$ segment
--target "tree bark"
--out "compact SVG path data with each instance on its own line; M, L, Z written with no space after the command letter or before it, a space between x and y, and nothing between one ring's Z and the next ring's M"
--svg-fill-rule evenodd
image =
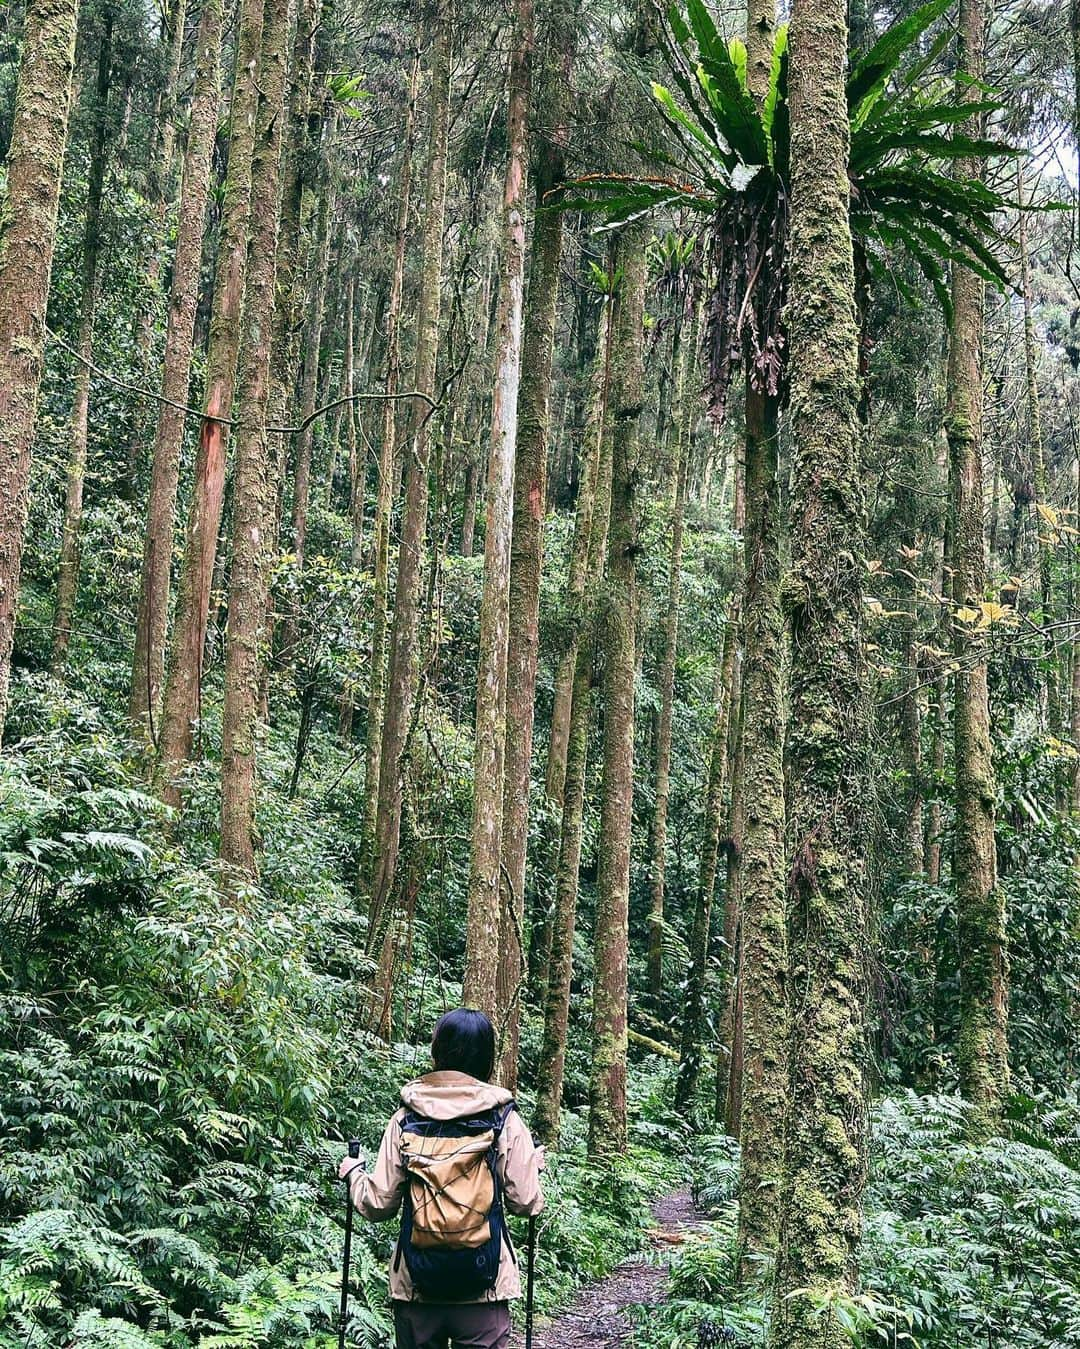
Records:
M546 771L545 793L549 801L557 806L562 803L567 769L568 745L574 678L583 619L583 600L586 592L602 439L604 432L610 368L610 302L605 300L599 319L588 412L582 441L584 462L576 504L573 541L564 601L565 618L565 647L558 656Z
M780 566L777 401L748 384L746 395L746 498L742 755L745 811L739 872L740 906L741 1067L740 1115L741 1161L738 1251L740 1277L745 1279L760 1267L760 1258L775 1251L782 1164L784 1107L787 1096L787 960L785 930L785 824L783 754L783 619L780 601Z
M958 1060L961 1092L974 1106L972 1126L980 1134L995 1130L1008 1089L1006 917L1003 893L997 881L994 828L996 796L989 725L988 666L985 634L954 612L953 647L956 660L954 733L955 827L953 867L956 896L961 991ZM984 284L973 272L956 264L952 281L953 315L950 327L946 424L950 456L954 602L957 609L978 609L986 594L986 562L983 526L982 407ZM985 13L982 0L960 0L957 100L976 101L985 66ZM986 171L983 159L958 160L957 174L980 179ZM964 124L969 134L980 134L981 118L976 115Z
M503 232L486 511L484 578L480 617L473 776L474 780L464 993L465 1003L493 1014L501 1035L506 1011L497 1001L502 913L502 830L505 763L511 548L513 520L518 397L521 371L525 262L525 218L527 163L526 116L530 99L534 17L532 0L516 0L508 98L508 151L503 196ZM518 898L509 897L510 914L518 912Z
M1018 207L1018 245L1023 315L1026 390L1028 409L1028 431L1033 473L1032 477L1034 518L1032 523L1037 551L1040 599L1040 620L1044 630L1044 683L1048 731L1060 741L1063 725L1056 642L1053 628L1052 541L1046 536L1053 526L1046 515L1049 506L1046 462L1038 381L1029 254L1024 206L1022 170L1018 159L1016 167Z
M642 403L642 332L645 272L644 237L640 226L630 225L619 240L618 257L624 271L614 319L611 395L612 437L612 491L607 547L607 581L602 602L600 636L603 655L603 762L595 940L593 1031L588 1148L591 1158L625 1155L627 1143L626 1094L628 910L633 788L638 526L636 493L639 468L639 425Z
M220 857L239 876L251 878L256 872L254 826L256 755L260 676L260 644L266 629L271 558L267 545L276 494L267 447L266 419L270 395L270 365L275 306L275 285L280 213L280 172L290 0L265 0L251 181L251 229L237 398L240 413L236 447L222 738Z
M792 1032L780 1233L769 1343L772 1349L840 1349L850 1341L834 1315L820 1315L814 1296L854 1293L866 1151L864 1064L865 951L868 717L861 621L864 526L859 441L858 333L848 182L849 123L845 89L847 49L843 0L793 0L789 90L792 165L788 323L793 441L793 562L788 604L792 653L787 752L789 770L788 827L793 848L787 912Z
M78 0L28 0L7 165L6 193L0 208L0 734L6 716L23 546L28 510L28 489L34 428L44 356L45 322L70 105Z
M147 508L128 715L149 743L153 741L160 704L168 615L176 501L185 416L174 404L187 402L194 345L194 323L199 287L204 222L209 191L213 144L217 125L223 9L221 0L203 0L196 43L196 63L177 221L177 238L173 266L161 386L163 401L159 406Z
M224 492L227 422L232 408L249 232L251 176L257 96L257 74L263 23L263 0L241 0L236 50L227 170L218 249L206 375L205 404L195 465L194 491L189 509L163 703L162 725L155 768L155 785L166 801L178 806L180 797L176 778L193 753L193 727L200 711L203 656Z
M178 117L177 107L187 11L187 0L171 0L163 14L162 33L165 79L153 105L154 141L147 184L147 196L151 211L151 235L143 282L144 294L135 329L135 347L142 356L142 383L149 384L152 368L155 298L159 285L167 247L166 216L172 196ZM138 403L134 412L127 456L126 492L134 496L136 476L146 436L148 419L146 404ZM178 229L183 227L183 215L178 213ZM201 49L197 44L196 63Z
M401 366L400 331L405 260L411 196L413 141L421 62L417 52L412 67L403 130L403 156L400 180L394 256L387 312L385 395L373 533L374 555L372 634L367 717L364 798L364 865L373 865L376 859L375 836L380 795L381 753L386 687L386 671L390 533L396 453L397 400Z
M381 737L378 804L375 833L376 850L369 911L368 949L379 949L389 921L400 845L404 757L418 688L421 567L426 542L429 496L430 408L425 401L413 400L405 452L405 493ZM414 387L419 393L435 396L441 298L449 116L452 7L450 0L434 18L435 28L431 59L430 126L426 180L422 270L416 344Z
M320 156L321 168L317 181L318 205L315 233L311 242L307 271L311 283L307 299L308 321L304 332L300 408L300 423L304 428L298 435L293 483L292 536L293 563L298 585L303 572L311 488L311 477L315 424L309 421L317 405L319 363L327 308L326 299L332 240L333 191L330 178L329 158L333 141L335 120L333 114L321 109L322 121ZM283 645L286 653L292 652L296 643L297 614L293 610L286 621Z
M663 941L668 817L675 667L677 661L682 581L682 553L690 455L696 407L687 387L697 358L696 300L691 300L695 311L685 340L677 327L672 337L676 345L675 395L672 419L677 437L667 595L662 620L663 646L659 676L661 706L658 720L650 882L649 940L647 966L649 992L656 1002L661 998L663 989Z
M690 965L682 1026L678 1074L675 1093L675 1110L682 1115L689 1115L696 1101L701 1073L711 910L715 888L729 764L728 729L735 683L736 639L737 627L730 612L725 626L722 653L718 666L714 701L716 709L709 751L709 764L698 881L690 945Z
M526 968L525 951L518 946L524 931L530 793L539 634L539 609L553 361L563 230L563 212L540 210L562 184L565 176L566 100L573 69L575 42L573 7L564 0L553 0L547 41L554 48L553 65L544 75L540 123L546 130L535 147L533 169L535 210L519 396L510 581L503 831L503 852L509 895L501 916L499 969L495 1001L504 1013L500 1081L512 1090L516 1088L522 989Z
M614 339L611 311L614 301L607 299L601 317L602 341L598 363L599 379L595 408L595 429L586 477L591 483L587 520L583 513L586 504L580 499L574 539L584 538L574 649L575 655L561 795L562 811L544 999L544 1031L537 1079L536 1130L545 1143L557 1146L564 1077L583 825L593 662L593 633L600 596L609 527L612 478L612 429L608 411Z
M94 324L100 285L102 203L109 122L109 96L112 73L112 37L115 14L110 4L102 12L98 53L83 243L78 332L76 342L78 358L73 377L74 392L70 420L70 449L67 469L63 523L52 636L51 667L54 673L60 672L65 664L77 596L80 543L89 428L90 368L93 352Z

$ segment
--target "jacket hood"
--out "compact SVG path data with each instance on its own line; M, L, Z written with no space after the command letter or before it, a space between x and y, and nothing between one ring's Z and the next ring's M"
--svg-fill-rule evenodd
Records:
M466 1074L455 1071L434 1071L407 1083L401 1090L401 1100L407 1108L429 1119L442 1120L457 1119L477 1111L483 1111L507 1104L513 1099L512 1093L503 1087L480 1081Z

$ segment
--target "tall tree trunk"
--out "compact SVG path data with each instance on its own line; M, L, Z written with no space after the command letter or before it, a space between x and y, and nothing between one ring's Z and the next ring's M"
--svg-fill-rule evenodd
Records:
M740 1131L741 1151L739 1230L740 1278L759 1268L761 1257L775 1250L782 1166L784 1106L787 1098L787 960L785 930L785 823L783 757L783 620L780 603L780 534L778 472L778 401L748 384L746 395L746 499L742 756L745 817L739 863L742 1069Z
M953 646L956 659L954 716L955 832L953 866L956 895L960 970L960 1015L958 1061L961 1091L974 1106L973 1128L982 1133L995 1129L1008 1088L1006 923L1004 897L997 880L995 845L995 789L989 722L986 638L976 626L953 616ZM986 596L986 563L983 525L982 410L984 283L973 272L956 264L952 281L953 316L950 326L946 426L950 455L954 600L956 607L977 609ZM975 101L984 74L986 17L982 0L960 0L957 100ZM957 174L979 179L986 173L984 160L958 160ZM970 134L980 134L981 116L975 115L965 124Z
M100 269L102 204L109 121L109 96L112 73L112 37L115 14L110 4L102 12L98 53L83 243L78 333L76 343L78 358L74 374L74 390L70 421L70 451L67 469L63 523L52 637L51 668L55 673L63 669L70 638L77 593L84 486L87 460L90 389L90 365L93 355L94 324L100 285Z
M533 45L533 0L516 0L507 112L507 160L503 196L503 231L486 515L484 578L480 615L475 742L473 762L474 794L472 818L466 956L463 995L466 1003L494 1014L501 1033L506 1009L497 1004L500 932L502 924L502 832L505 761L511 546L514 511L514 480L517 434L517 409L522 357L522 323L524 299L527 154L526 116L530 100ZM506 901L516 917L519 899L513 895Z
M300 423L303 427L298 436L293 484L292 521L292 547L295 559L294 566L298 582L303 572L311 488L311 475L315 430L314 422L309 421L317 406L318 378L325 319L327 315L327 283L331 258L333 201L329 159L334 135L335 118L321 109L322 125L320 154L321 171L317 180L318 202L316 226L309 254L307 271L311 282L308 297L308 319L303 338L303 363L301 380ZM292 653L296 643L297 613L293 611L286 622L283 643L286 653Z
M171 0L163 13L161 42L164 59L164 81L155 100L153 114L154 136L147 182L147 195L151 218L149 254L146 260L142 298L135 329L135 350L141 354L143 384L149 384L152 368L155 303L167 246L165 223L169 204L172 198L178 116L178 101L188 0ZM146 437L148 417L146 403L136 403L127 453L126 488L129 495L134 495L135 480ZM183 215L178 213L178 230L183 228ZM195 54L198 64L201 46Z
M604 738L595 935L593 1030L588 1149L591 1157L624 1155L627 1143L626 1094L628 913L633 784L638 528L636 491L639 469L639 424L642 402L642 332L645 274L644 237L640 226L630 225L619 239L618 254L623 273L614 319L611 395L612 437L612 487L607 549L607 580L601 608L600 638L603 657Z
M251 176L257 96L257 74L263 23L263 0L241 0L236 49L227 170L219 240L205 384L204 410L194 472L194 490L189 510L163 702L162 725L155 771L156 788L170 804L180 804L176 776L190 758L193 746L193 725L200 711L203 657L224 491L227 424L232 408L249 233Z
M562 803L567 767L567 752L575 670L583 620L582 600L586 592L601 443L604 430L610 368L610 303L606 300L600 313L588 411L582 442L584 462L576 504L574 531L564 605L566 610L565 643L557 664L547 763L545 791L548 800L557 806Z
M539 641L539 607L552 379L552 368L562 246L562 212L540 209L562 185L565 176L566 106L564 94L570 88L575 48L574 10L567 0L553 0L547 38L554 52L551 68L544 72L541 123L545 129L535 148L533 168L535 210L519 396L510 582L503 832L503 857L510 895L502 916L496 1000L505 1017L500 1081L511 1089L516 1089L522 986L526 962L518 941L523 936L535 698Z
M728 813L728 842L725 861L722 968L715 1104L715 1119L732 1136L737 1136L741 1111L741 1018L737 1015L740 975L740 906L739 869L745 822L745 796L743 782L743 668L745 641L743 614L745 562L742 549L734 558L733 601L729 621L737 627L737 653L732 669L728 727L730 803ZM735 462L732 510L732 527L736 533L746 535L745 447L741 462Z
M608 408L614 337L611 312L614 300L608 299L601 314L602 342L598 362L599 380L595 406L595 429L584 477L590 484L588 503L579 498L575 540L584 539L574 641L575 655L561 792L561 822L544 996L544 1030L538 1071L535 1128L545 1143L557 1145L564 1077L573 964L573 949L582 841L593 663L593 636L607 548L612 480L612 433Z
M375 836L378 807L386 675L390 533L396 453L397 401L401 365L400 332L405 258L411 193L413 140L421 61L417 52L412 67L403 130L403 156L399 187L394 256L387 310L385 396L373 533L374 558L372 634L367 717L364 798L364 866L372 866L376 858Z
M1048 512L1048 485L1037 368L1029 253L1023 194L1023 178L1021 164L1017 160L1018 236L1024 328L1025 376L1028 411L1028 433L1031 456L1034 518L1033 524L1038 560L1041 620L1044 631L1044 674L1047 723L1050 734L1060 740L1063 726L1056 641L1053 628L1052 545L1047 536L1052 527Z
M168 614L176 500L185 416L175 405L187 403L194 343L194 322L199 288L203 230L209 189L213 144L217 125L223 9L221 0L203 0L196 42L196 64L177 220L177 238L174 258L157 425L152 464L137 613L129 709L132 722L152 741L160 703Z
M848 184L849 123L845 89L847 58L844 0L794 0L791 23L789 90L792 166L788 324L793 442L793 559L789 616L792 643L791 708L788 731L790 869L787 919L793 1020L780 1233L769 1342L772 1349L840 1349L850 1341L834 1316L822 1317L815 1295L854 1291L866 1152L864 1061L865 949L868 717L861 621L864 528L859 441L858 332Z
M0 734L6 716L23 544L28 511L28 486L36 411L44 356L45 322L70 104L78 0L28 0L10 143L6 163L6 191L0 214Z
M677 438L667 595L662 622L663 646L659 676L661 702L657 738L654 809L652 823L648 965L648 987L654 1001L661 999L663 988L663 944L668 816L675 672L678 649L682 579L682 554L690 456L697 403L688 386L697 360L697 299L691 296L693 313L686 338L676 329L672 339L676 344L676 386L673 416Z
M400 843L404 758L418 689L421 569L426 540L429 498L430 406L422 400L412 400L405 458L405 492L383 715L375 837L376 846L369 913L368 949L379 949L390 918ZM425 193L425 215L415 360L414 389L431 397L435 396L441 298L449 115L452 0L432 19L435 26L431 57L430 124Z
M690 946L690 965L681 1034L680 1061L675 1093L675 1110L682 1115L690 1114L696 1100L701 1073L711 910L716 881L729 763L728 727L735 687L735 672L737 627L729 613L717 675L714 699L716 709L710 744L707 787L697 889Z
M266 625L271 557L266 546L277 493L267 449L266 418L270 395L270 363L275 306L275 287L280 211L280 171L290 0L266 0L258 81L254 150L251 169L251 231L247 273L242 350L238 374L239 429L237 434L222 739L220 856L236 873L248 877L255 875L254 810L260 671L260 645Z

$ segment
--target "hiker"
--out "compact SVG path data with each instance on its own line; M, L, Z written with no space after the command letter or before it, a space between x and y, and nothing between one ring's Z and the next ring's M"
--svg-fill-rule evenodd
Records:
M510 1333L509 1301L522 1296L521 1270L503 1218L504 1211L532 1217L544 1204L540 1181L545 1149L535 1146L508 1090L490 1083L495 1061L495 1036L491 1021L483 1012L460 1008L442 1015L435 1028L431 1049L434 1069L401 1089L402 1108L393 1115L384 1133L373 1171L365 1171L364 1162L346 1156L338 1168L358 1212L371 1221L387 1221L403 1208L401 1233L391 1262L390 1283L397 1349L506 1349Z

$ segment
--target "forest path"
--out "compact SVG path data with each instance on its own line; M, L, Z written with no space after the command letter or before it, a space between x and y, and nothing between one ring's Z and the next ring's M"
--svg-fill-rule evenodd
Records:
M666 1261L650 1261L651 1251L647 1248L620 1265L607 1277L583 1288L570 1306L551 1320L535 1324L532 1349L617 1349L630 1343L631 1326L622 1314L627 1305L660 1302L666 1273ZM680 1243L685 1232L697 1226L703 1220L694 1206L689 1189L680 1189L662 1197L652 1206L657 1225L651 1233L652 1249L661 1250ZM523 1349L525 1332L521 1328L512 1336L511 1349Z

